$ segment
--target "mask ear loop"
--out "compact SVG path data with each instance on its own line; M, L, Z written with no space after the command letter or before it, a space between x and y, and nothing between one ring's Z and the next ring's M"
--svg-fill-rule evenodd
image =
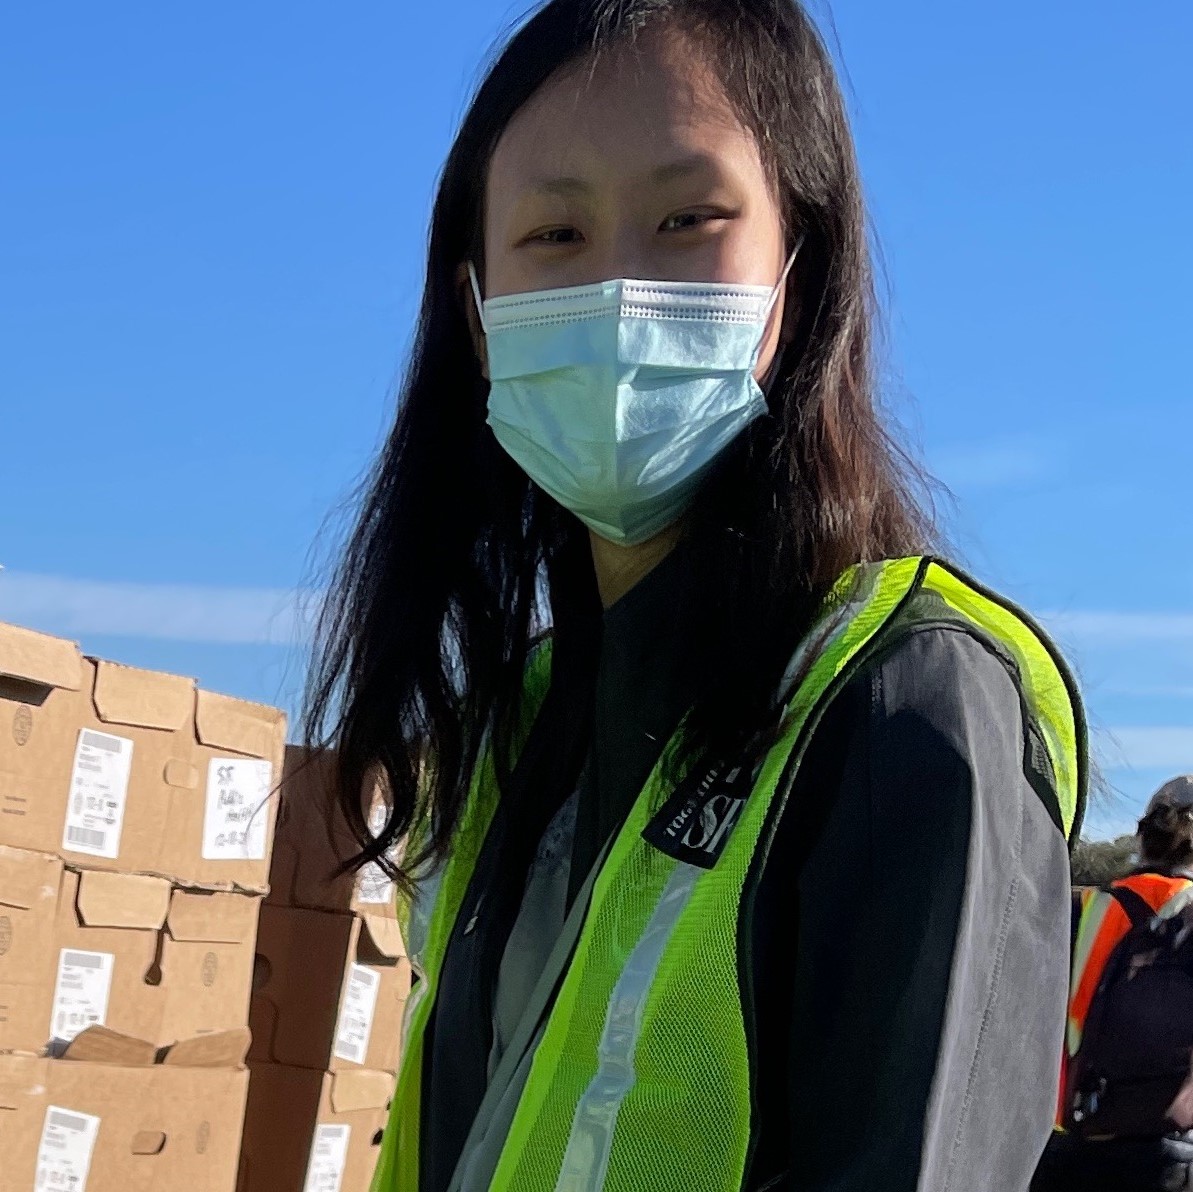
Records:
M477 275L473 262L469 260L468 268L477 314L484 332L488 336L488 330L484 313L484 305Z
M807 234L801 232L771 293L763 314L763 323L768 322L778 298L784 286Z
M760 354L768 325L779 295L781 293L805 238L805 233L801 232L772 291L765 307L761 321L762 329L754 355L755 365ZM762 386L764 391L768 391L779 366L782 344L777 352Z

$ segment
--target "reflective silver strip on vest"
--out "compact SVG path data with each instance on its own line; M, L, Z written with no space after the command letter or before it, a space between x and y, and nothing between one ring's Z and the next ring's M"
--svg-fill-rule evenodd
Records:
M1100 932L1110 907L1115 902L1110 896L1100 891L1095 891L1082 910L1071 971L1069 1000L1071 1005L1081 985L1094 943ZM1069 1056L1075 1056L1080 1046L1083 1031L1082 1026L1070 1011L1067 1015L1066 1040Z
M1156 917L1162 919L1171 918L1185 909L1193 899L1193 884L1190 885L1171 896L1159 909L1156 913Z
M882 565L861 565L850 595L850 599L835 609L822 621L813 626L798 645L786 667L776 694L776 701L786 705L790 704L810 665L840 639L857 617L871 602L882 573Z
M425 965L425 951L430 925L439 896L446 865L440 863L425 878L415 878L415 893L411 907L405 944L412 971L418 979L408 998L402 1015L400 1035L403 1051L407 1048L412 1024L419 1005L426 997L431 984Z
M620 1106L636 1080L634 1058L640 1035L645 1005L663 955L702 869L679 861L667 881L644 932L628 958L613 989L600 1041L598 1070L579 1101L575 1115L555 1192L598 1192L604 1186Z

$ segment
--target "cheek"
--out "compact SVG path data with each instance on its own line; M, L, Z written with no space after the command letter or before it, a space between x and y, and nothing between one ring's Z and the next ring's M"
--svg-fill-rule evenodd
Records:
M485 267L481 283L485 297L494 297L516 292L521 288L522 279L519 275L517 257L510 250L498 228L487 222L484 229L484 245Z
M780 295L771 314L768 325L763 337L757 365L754 371L754 378L761 385L775 361L781 349L781 337L783 324L784 296Z

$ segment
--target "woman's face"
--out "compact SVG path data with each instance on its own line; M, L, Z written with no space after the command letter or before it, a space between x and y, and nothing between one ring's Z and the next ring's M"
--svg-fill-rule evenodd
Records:
M584 63L550 81L514 116L497 145L487 178L484 232L486 264L482 284L488 297L624 278L771 285L778 282L786 257L782 222L776 196L752 135L738 121L719 81L690 41L672 32L658 32L600 60L595 73ZM755 375L763 377L773 361L782 328L783 300L779 298L765 337Z

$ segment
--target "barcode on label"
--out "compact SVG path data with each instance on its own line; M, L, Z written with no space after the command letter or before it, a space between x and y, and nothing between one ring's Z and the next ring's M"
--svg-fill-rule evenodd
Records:
M73 825L67 825L67 839L69 844L81 844L97 848L103 848L107 839L107 832L84 828Z
M380 980L379 974L372 970L361 966L354 966L351 977L351 982L367 989L372 989Z
M85 1192L94 1148L101 1120L98 1116L47 1105L37 1155L36 1173L32 1187L34 1192Z
M328 1125L317 1126L310 1154L307 1173L303 1188L305 1192L340 1192L347 1162L351 1128L347 1125Z
M85 1132L88 1128L88 1122L81 1117L58 1110L51 1110L49 1115L50 1123L54 1126L76 1132Z
M111 736L90 730L84 730L82 734L82 743L91 747L114 753L121 753L124 742L122 738Z
M377 971L358 964L353 964L350 969L347 991L341 1008L337 1027L334 1051L335 1056L357 1063L364 1063L369 1049L371 1033L380 984L380 975Z
M104 968L106 958L104 954L64 951L62 955L62 963L66 965L96 969Z
M49 1035L59 1044L67 1043L89 1027L106 1023L115 959L114 954L70 949L62 949L60 953Z
M116 860L119 855L134 749L133 739L82 728L78 736L70 782L61 847L71 851Z

